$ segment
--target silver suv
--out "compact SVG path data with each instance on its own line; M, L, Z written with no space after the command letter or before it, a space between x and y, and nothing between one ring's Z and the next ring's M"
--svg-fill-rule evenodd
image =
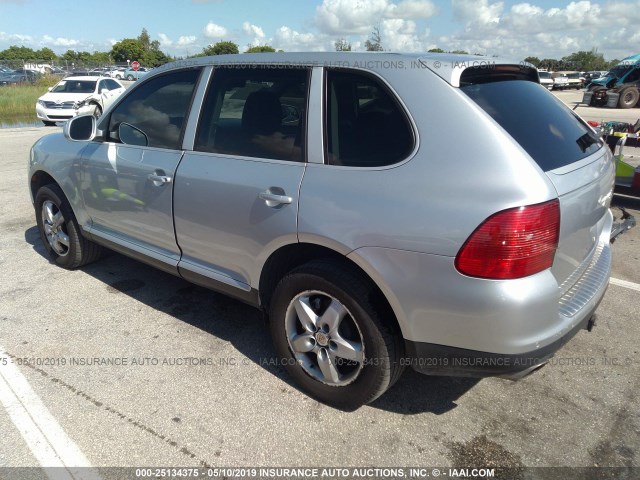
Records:
M28 183L42 240L55 264L72 270L99 258L102 246L116 250L190 281L231 295L267 311L278 359L303 390L320 401L349 410L376 399L396 381L406 365L428 374L520 377L543 364L580 329L592 326L593 315L607 288L611 262L610 236L613 218L609 208L615 178L611 153L591 128L540 85L537 71L531 66L475 56L303 53L224 56L181 61L157 69L130 89L96 121L91 115L74 118L65 125L64 133L45 136L32 147Z

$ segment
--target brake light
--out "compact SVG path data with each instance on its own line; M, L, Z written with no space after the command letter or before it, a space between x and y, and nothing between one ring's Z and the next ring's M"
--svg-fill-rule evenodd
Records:
M560 217L559 201L557 199L545 203L504 210L488 218L469 237L456 256L455 265L459 272L469 276L491 279L511 279L520 278L540 272L552 266L559 239Z

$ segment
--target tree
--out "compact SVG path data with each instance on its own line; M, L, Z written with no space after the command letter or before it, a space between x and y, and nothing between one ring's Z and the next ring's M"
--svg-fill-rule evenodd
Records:
M35 57L39 60L46 60L50 62L53 62L58 58L54 51L49 48L45 47L35 52Z
M136 60L140 61L145 53L144 49L140 41L136 39L124 39L114 44L111 51L111 56L115 62L125 62L128 60L132 61Z
M7 49L0 52L0 60L19 60L23 61L28 60L35 60L36 55L33 49L26 47L22 46L18 47L19 46L12 45Z
M267 45L259 46L251 46L250 44L248 49L247 49L245 53L259 53L272 52L276 52L276 50L272 47Z
M445 53L445 51L443 49L439 48L433 48L429 50L428 51L428 52L433 53Z
M598 53L596 48L594 48L590 51L581 51L575 52L563 58L562 61L565 65L566 68L581 71L605 70L608 64L601 53Z
M559 65L559 61L554 59L544 58L546 59L541 60L538 66L538 68L545 69L551 71L557 70L557 68Z
M470 53L464 50L453 50L448 53L457 54L463 54L467 55Z
M383 51L381 35L380 36L379 26L375 26L371 34L370 38L366 40L365 45L366 51Z
M335 50L339 52L342 51L351 51L352 47L350 43L348 43L346 39L342 38L340 39L339 39L334 42Z
M532 64L537 67L540 65L541 61L538 57L533 56L529 56L524 59L525 62Z
M235 54L239 54L239 49L238 45L233 42L229 41L220 41L215 44L211 44L203 49L202 55L207 56L214 55Z

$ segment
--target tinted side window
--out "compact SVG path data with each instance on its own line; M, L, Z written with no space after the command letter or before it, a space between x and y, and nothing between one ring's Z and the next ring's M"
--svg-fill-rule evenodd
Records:
M106 85L109 90L115 90L121 87L120 86L116 81L109 79L104 81Z
M518 142L536 162L543 171L553 170L577 161L594 153L602 146L602 142L585 123L563 104L539 85L530 81L514 80L516 81L502 81L463 86L461 90L473 100ZM465 80L463 72L461 83Z
M408 119L393 95L378 79L359 73L329 70L327 73L326 114L325 126L327 142L327 158L329 164L359 167L376 167L394 164L406 158L414 148L414 137Z
M113 112L109 121L108 134L110 141L119 141L118 134L118 128L121 122L129 123L144 133L148 140L148 146L162 148L179 149L182 130L197 80L200 73L200 69L192 69L162 75L142 84L137 88L120 103Z
M236 69L232 68L217 68L214 74L205 99L196 139L195 149L201 151L243 156L295 161L303 161L304 155L305 123L307 107L309 70L305 68L276 70L267 68Z

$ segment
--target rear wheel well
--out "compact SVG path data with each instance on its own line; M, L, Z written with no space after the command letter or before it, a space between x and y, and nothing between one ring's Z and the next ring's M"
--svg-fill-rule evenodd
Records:
M371 296L370 301L381 314L380 316L391 330L395 334L401 335L401 329L392 308L381 290L364 270L351 260L339 253L326 247L312 244L299 243L288 245L279 249L270 256L263 267L259 283L259 292L261 307L267 314L272 296L280 280L292 270L313 260L327 260L353 272L363 279L370 287Z

